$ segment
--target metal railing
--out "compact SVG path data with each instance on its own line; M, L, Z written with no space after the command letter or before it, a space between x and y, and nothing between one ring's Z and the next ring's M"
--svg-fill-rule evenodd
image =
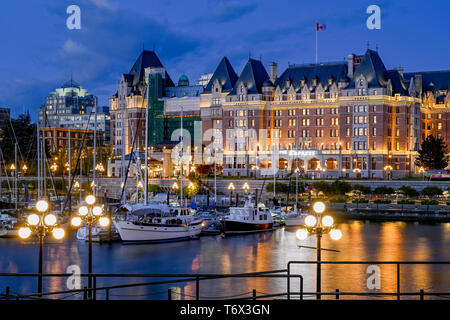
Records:
M72 295L79 294L83 294L83 300L97 300L97 296L99 292L104 293L106 300L109 300L112 290L125 288L142 287L189 282L195 282L195 296L191 296L197 300L208 297L200 297L200 281L209 280L231 278L287 278L289 283L292 278L299 278L300 288L300 292L285 292L273 294L263 294L258 296L256 289L246 293L222 297L215 297L223 300L230 299L252 299L287 296L289 300L292 295L298 295L302 298L303 278L300 274L287 274L287 268L280 270L275 270L249 273L231 274L96 274L80 274L80 278L88 278L91 276L93 280L93 288L86 287L79 289L63 290L47 292L26 294L12 294L9 285L5 290L5 294L0 293L0 299L14 299L18 300L23 299L50 299L47 297L65 294ZM147 278L171 278L171 280L155 281L123 284L107 286L97 286L97 278L139 278L143 279ZM40 274L28 273L0 273L0 277L38 277ZM73 274L42 274L42 278L64 278L73 276ZM172 300L172 289L167 290L168 300ZM243 296L251 292L252 296Z
M321 296L334 295L338 299L342 296L364 296L368 297L373 296L395 296L399 301L401 296L418 296L420 300L424 300L424 296L433 296L445 298L450 298L450 279L448 284L449 290L448 292L425 292L425 290L421 289L417 292L401 292L401 265L450 265L450 261L289 261L287 268L289 275L292 265L305 265L309 264L322 265L396 265L396 292L342 292L338 289L334 292L305 292L304 295L309 295L313 294Z
M276 298L285 298L289 300L295 296L300 300L312 296L333 296L338 300L342 297L356 296L368 298L373 297L384 297L395 296L399 301L402 296L417 297L423 301L426 296L442 298L450 298L450 292L431 292L421 289L415 292L401 292L401 266L410 265L450 265L450 261L289 261L286 269L247 273L229 274L103 274L99 273L91 274L80 274L81 279L91 276L93 280L93 287L77 289L25 294L11 293L10 287L6 287L5 293L0 293L0 300L11 299L52 299L62 299L54 296L66 295L70 296L81 295L83 300L97 300L99 294L104 295L104 300L109 300L112 295L112 291L126 288L147 287L170 284L195 282L195 295L190 296L184 293L185 298L192 298L196 300L207 299L218 299L222 300L235 299L250 300ZM297 265L391 265L396 267L396 292L347 292L337 289L331 292L304 292L304 279L302 275L297 273L292 273L292 266ZM261 278L266 279L281 278L286 280L286 292L268 293L255 290L238 294L216 297L200 297L200 282L207 280L232 279L238 278ZM150 281L146 281L135 283L129 283L105 286L97 286L97 279L130 279L154 279ZM0 273L0 277L20 277L31 278L40 276L35 273ZM73 274L64 274L41 274L45 278L65 278L73 276ZM299 279L299 292L290 291L292 279ZM157 294L167 293L167 299L171 300L175 292L170 288L164 292L157 292ZM140 295L148 298L151 294ZM450 290L450 278L448 287ZM170 278L162 280L155 279Z

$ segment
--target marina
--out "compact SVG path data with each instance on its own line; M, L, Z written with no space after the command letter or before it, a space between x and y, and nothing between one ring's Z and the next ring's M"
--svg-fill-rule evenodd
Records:
M93 244L94 255L93 270L98 274L234 274L284 269L290 260L315 261L315 250L300 248L295 235L296 228L284 227L270 232L256 233L226 237L218 235L203 236L196 240L146 245L123 245L119 242L98 244ZM354 222L342 223L343 238L336 242L325 236L323 246L330 249L338 249L339 252L323 252L323 260L340 261L441 261L447 260L450 241L449 224L419 224L399 222ZM259 294L286 291L286 280L274 278L236 279L202 280L200 287L200 299L209 299L250 294L254 288ZM53 274L66 273L68 266L77 265L84 274L87 270L88 243L76 239L76 235L72 233L65 240L46 244L44 255L44 273ZM413 265L402 267L401 292L418 292L423 289L427 292L445 292L448 288L450 269L444 265ZM342 292L371 292L366 285L366 265L332 265L322 267L323 292L334 292L337 288ZM34 241L21 241L17 239L0 239L0 249L4 256L0 261L0 273L34 273L38 247ZM172 284L111 290L109 299L167 299L167 291L171 289L173 299L195 299L195 281L179 284ZM35 281L22 277L0 277L0 293L8 285L13 294L36 292ZM396 292L395 265L381 265L381 289L374 292ZM304 276L304 292L315 292L315 265L293 266L293 272ZM43 281L43 292L65 290L68 277L58 278L48 278ZM138 278L106 278L98 277L97 287L140 282ZM395 295L372 297L376 299L396 299ZM292 292L298 292L298 281L292 281ZM84 294L80 293L66 299L82 299ZM105 299L105 292L99 292L96 299ZM311 238L304 244L315 246ZM315 299L314 295L307 295L304 299ZM357 299L361 297L354 296L348 298Z

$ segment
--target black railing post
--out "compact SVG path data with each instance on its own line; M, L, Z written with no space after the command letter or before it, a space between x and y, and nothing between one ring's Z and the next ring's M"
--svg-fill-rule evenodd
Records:
M303 300L303 276L300 275L300 300Z
M109 300L109 289L106 289L105 292L105 299L108 300Z
M401 264L397 263L397 300L400 300L400 265Z
M199 276L197 276L196 279L196 300L199 300Z
M340 298L339 294L340 290L338 289L336 289L336 300L339 300Z
M88 287L84 286L83 295L83 300L87 300L87 288Z
M256 289L253 289L253 294L252 292L253 298L253 300L256 300Z
M420 291L420 300L424 300L424 291L422 288Z
M6 286L6 293L5 291L6 300L9 300L10 292L10 287L8 286Z
M287 300L290 300L290 267L289 269L290 264L288 264L287 277Z
M96 276L93 276L93 296L92 294L93 300L96 300L97 289L96 282Z
M168 300L172 300L172 289L169 288L168 291Z

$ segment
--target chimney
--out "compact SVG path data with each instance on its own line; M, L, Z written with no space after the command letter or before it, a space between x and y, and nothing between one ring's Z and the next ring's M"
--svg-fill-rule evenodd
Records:
M394 69L397 70L402 77L404 76L404 68L400 66Z
M422 94L422 75L420 74L415 74L414 77L414 85L417 93L420 97Z
M354 68L354 54L348 54L348 75L347 73L348 78L352 79L353 78Z
M269 70L270 80L271 80L274 85L277 78L277 63L275 62L271 62L269 65Z

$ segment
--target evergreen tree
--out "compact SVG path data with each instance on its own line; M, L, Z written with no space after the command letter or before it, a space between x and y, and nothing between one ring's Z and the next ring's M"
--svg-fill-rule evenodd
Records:
M448 156L446 155L447 147L441 138L436 138L432 135L430 135L422 142L418 157L416 159L416 164L424 167L428 169L442 169L447 167L448 163Z
M13 119L5 121L0 133L0 147L2 150L4 158L7 164L14 162L15 156L15 144L17 138L18 148L18 158L19 164L22 163L22 160L26 162L28 167L31 169L36 158L36 124L32 124L29 113L20 114L17 119Z

